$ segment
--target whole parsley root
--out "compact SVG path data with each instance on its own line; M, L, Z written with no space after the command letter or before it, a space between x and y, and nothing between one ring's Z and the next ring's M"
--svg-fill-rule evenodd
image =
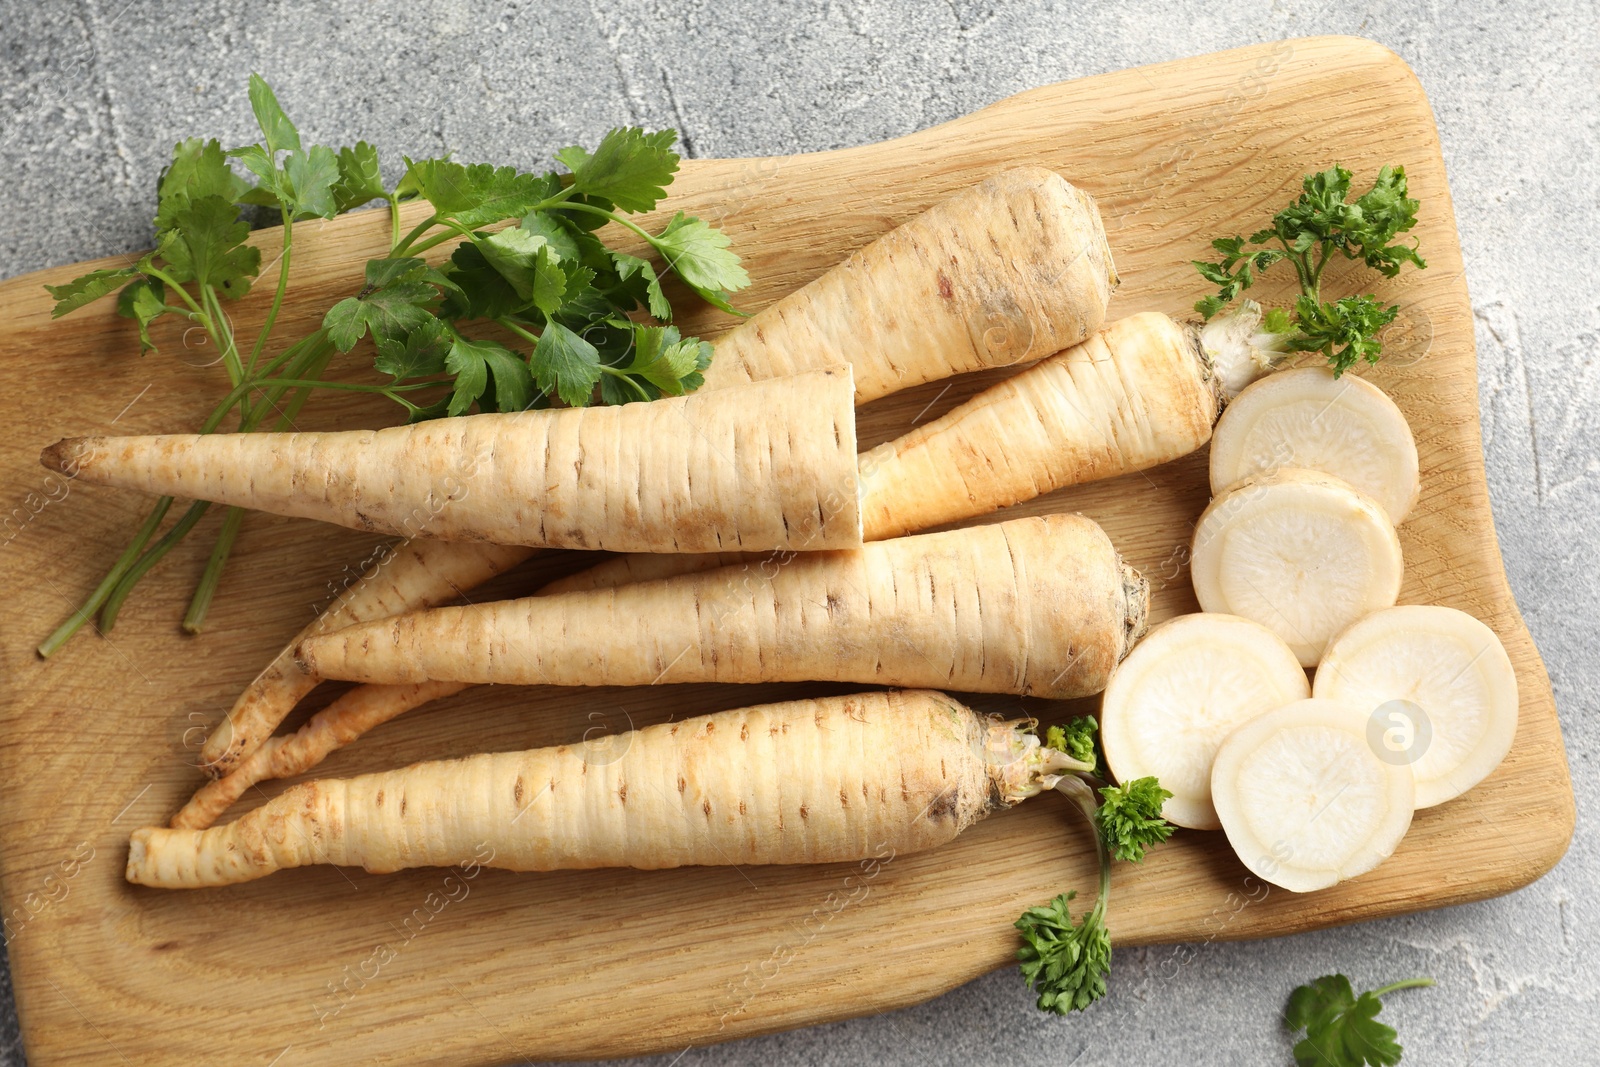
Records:
M190 435L67 439L46 450L41 461L84 482L197 498L384 533L535 546L624 551L704 551L726 544L758 549L831 549L859 545L853 393L849 369L821 370L648 404L594 409L551 409L489 414L368 431Z
M970 824L1037 794L1084 764L1038 743L1030 721L1008 722L977 714L940 692L897 691L768 704L657 725L587 744L474 756L352 778L299 784L229 824L204 830L149 828L134 831L126 871L128 881L167 889L226 885L309 864L359 865L376 872L454 864L491 846L491 866L526 871L620 867L655 869L692 865L881 861L948 843Z
M1298 1067L1393 1067L1401 1062L1402 1052L1394 1029L1375 1020L1382 1007L1381 997L1403 989L1433 987L1432 978L1422 977L1393 983L1356 996L1348 979L1342 973L1319 978L1292 991L1284 1016L1291 1031L1304 1030L1306 1034L1292 1050Z
M1148 849L1168 839L1175 829L1161 817L1162 804L1172 796L1153 778L1138 779L1119 786L1091 787L1092 775L1103 763L1095 751L1095 720L1081 717L1066 726L1049 729L1044 743L1046 750L1067 752L1083 766L1057 779L1052 786L1079 807L1094 829L1100 876L1096 903L1075 922L1069 909L1077 891L1060 894L1045 905L1029 908L1015 923L1024 944L1018 950L1021 972L1029 988L1038 992L1037 1007L1056 1014L1083 1010L1105 994L1112 953L1110 937L1105 921L1110 896L1112 860L1141 862Z
M621 587L437 609L361 624L304 641L297 654L307 670L318 677L390 684L430 681L581 686L715 682L830 681L946 688L1067 698L1097 692L1144 627L1148 584L1124 564L1103 529L1082 515L1049 515L879 542L849 551L796 553L787 563L760 570L739 566Z
M1299 352L1321 352L1337 376L1361 361L1376 363L1382 353L1381 330L1395 320L1399 305L1386 305L1370 294L1324 300L1321 285L1324 269L1335 255L1359 261L1388 278L1396 277L1407 263L1421 269L1427 266L1414 245L1396 239L1414 227L1420 202L1409 197L1404 166L1383 166L1369 191L1349 202L1351 172L1338 165L1304 177L1299 199L1273 217L1271 225L1250 235L1213 240L1219 260L1192 262L1203 278L1219 289L1193 305L1208 323L1201 342L1218 361L1226 390L1232 396L1257 376ZM1300 291L1291 311L1275 308L1264 313L1254 301L1245 300L1241 308L1220 319L1213 318L1254 284L1261 272L1284 260L1294 266Z

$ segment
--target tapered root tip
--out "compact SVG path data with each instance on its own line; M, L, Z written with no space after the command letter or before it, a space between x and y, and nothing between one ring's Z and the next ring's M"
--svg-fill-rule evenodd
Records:
M148 836L148 829L137 829L131 834L128 858L125 870L125 879L131 884L142 884L140 879L146 859L146 840Z
M94 450L94 438L80 437L63 439L44 449L40 456L41 465L51 470L74 477L79 468Z
M1148 618L1150 589L1148 580L1137 570L1124 563L1121 565L1126 606L1125 623L1125 637L1120 659L1126 656L1148 629Z

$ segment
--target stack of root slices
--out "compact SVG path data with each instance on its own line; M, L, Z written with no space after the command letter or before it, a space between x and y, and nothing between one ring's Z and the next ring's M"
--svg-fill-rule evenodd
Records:
M1103 698L1101 727L1106 760L1118 781L1154 774L1173 795L1162 814L1181 827L1223 830L1243 864L1261 878L1295 892L1313 891L1371 870L1394 852L1418 809L1445 803L1481 782L1505 758L1515 734L1519 702L1512 664L1493 630L1463 611L1443 606L1395 606L1403 574L1397 527L1419 496L1418 454L1407 422L1392 400L1369 382L1316 367L1277 372L1245 389L1224 412L1213 438L1210 470L1213 499L1195 526L1190 570L1202 612L1158 625L1115 671Z

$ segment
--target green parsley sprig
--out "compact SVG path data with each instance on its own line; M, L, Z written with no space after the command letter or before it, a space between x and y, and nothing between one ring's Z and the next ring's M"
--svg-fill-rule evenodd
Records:
M1020 970L1029 988L1038 992L1037 1007L1060 1015L1083 1010L1104 995L1113 952L1105 919L1109 902L1112 859L1140 863L1148 849L1168 839L1175 828L1161 817L1162 803L1172 796L1151 776L1120 785L1103 785L1095 790L1094 770L1103 764L1097 752L1095 719L1084 717L1046 731L1044 746L1090 766L1088 771L1065 775L1053 786L1078 805L1093 826L1099 867L1099 890L1095 905L1075 921L1069 909L1077 891L1057 895L1047 904L1027 909L1015 924L1024 942L1018 951Z
M226 150L215 140L192 138L179 143L158 187L154 250L127 268L94 271L50 290L58 317L115 293L117 313L137 323L141 355L156 350L149 326L166 315L197 325L228 375L230 389L199 430L288 429L313 391L332 390L376 394L398 403L412 420L469 413L649 400L697 389L713 354L710 344L678 334L662 279L670 271L703 300L732 312L729 296L750 281L726 236L709 224L680 212L653 234L628 216L656 209L678 168L674 130L612 129L591 152L576 145L554 153L564 171L529 172L444 159L410 160L394 188L384 185L377 150L365 141L338 149L305 143L264 79L251 75L248 96L262 137L255 143ZM324 218L379 200L389 207L391 239L387 256L369 261L349 296L328 308L320 329L277 350L273 333L290 285L296 223ZM132 588L192 530L211 505L198 501L157 538L174 499L161 498L97 589L38 649L47 657L94 616L109 631ZM238 338L224 307L257 283L262 261L245 217L263 209L283 227L272 303L254 339ZM182 625L198 633L244 516L231 507ZM327 380L326 368L370 337L379 382ZM596 232L610 222L640 237L660 263L611 248ZM426 201L431 214L402 235L401 205ZM452 241L458 246L442 266L423 258L429 250Z
M1283 260L1293 265L1301 289L1291 311L1270 308L1262 319L1257 346L1280 358L1296 352L1322 352L1338 376L1359 361L1376 363L1383 351L1379 333L1397 317L1399 305L1387 305L1370 294L1324 300L1321 289L1323 271L1334 256L1361 261L1387 278L1395 277L1406 264L1427 267L1414 245L1396 239L1415 226L1419 200L1409 198L1404 166L1382 167L1371 189L1350 202L1351 171L1336 166L1304 177L1299 199L1273 217L1271 225L1248 236L1221 237L1211 244L1220 257L1216 262L1192 261L1200 275L1219 290L1195 303L1194 308L1207 322L1253 286L1260 274Z
M1425 977L1398 982L1356 995L1347 976L1336 974L1319 978L1292 991L1284 1016L1291 1031L1305 1031L1306 1035L1294 1047L1293 1053L1297 1067L1393 1067L1401 1062L1402 1050L1395 1030L1375 1019L1382 1008L1381 997L1398 990L1434 986L1433 979Z

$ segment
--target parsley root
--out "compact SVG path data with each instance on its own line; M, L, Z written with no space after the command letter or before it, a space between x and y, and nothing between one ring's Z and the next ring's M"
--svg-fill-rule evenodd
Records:
M741 565L618 588L437 609L351 627L304 641L297 652L305 670L320 677L392 684L425 681L573 685L620 685L668 682L844 681L1067 697L1096 693L1144 627L1148 588L1143 578L1124 565L1103 530L1082 516L1055 515L877 542L858 550L799 554L786 564L756 573Z
M486 414L383 429L321 433L196 435L70 439L46 449L41 462L92 484L108 484L328 521L358 529L453 540L628 551L711 551L726 547L827 549L859 545L852 380L848 369L819 371L644 404Z
M1082 763L1040 744L1025 722L1006 722L978 715L940 692L901 691L768 704L662 724L588 743L427 763L355 778L301 783L230 824L203 830L145 828L134 831L125 876L132 883L169 888L217 886L247 881L283 869L319 863L358 865L374 872L456 864L487 843L493 850L492 866L527 871L606 867L657 869L690 865L815 863L891 857L945 844L974 822L1039 792Z
M1084 341L1101 323L1117 278L1095 201L1054 172L1037 166L1008 169L939 203L856 252L838 266L755 316L745 327L718 342L702 389L845 363L854 366L858 403L960 373L1041 358Z

